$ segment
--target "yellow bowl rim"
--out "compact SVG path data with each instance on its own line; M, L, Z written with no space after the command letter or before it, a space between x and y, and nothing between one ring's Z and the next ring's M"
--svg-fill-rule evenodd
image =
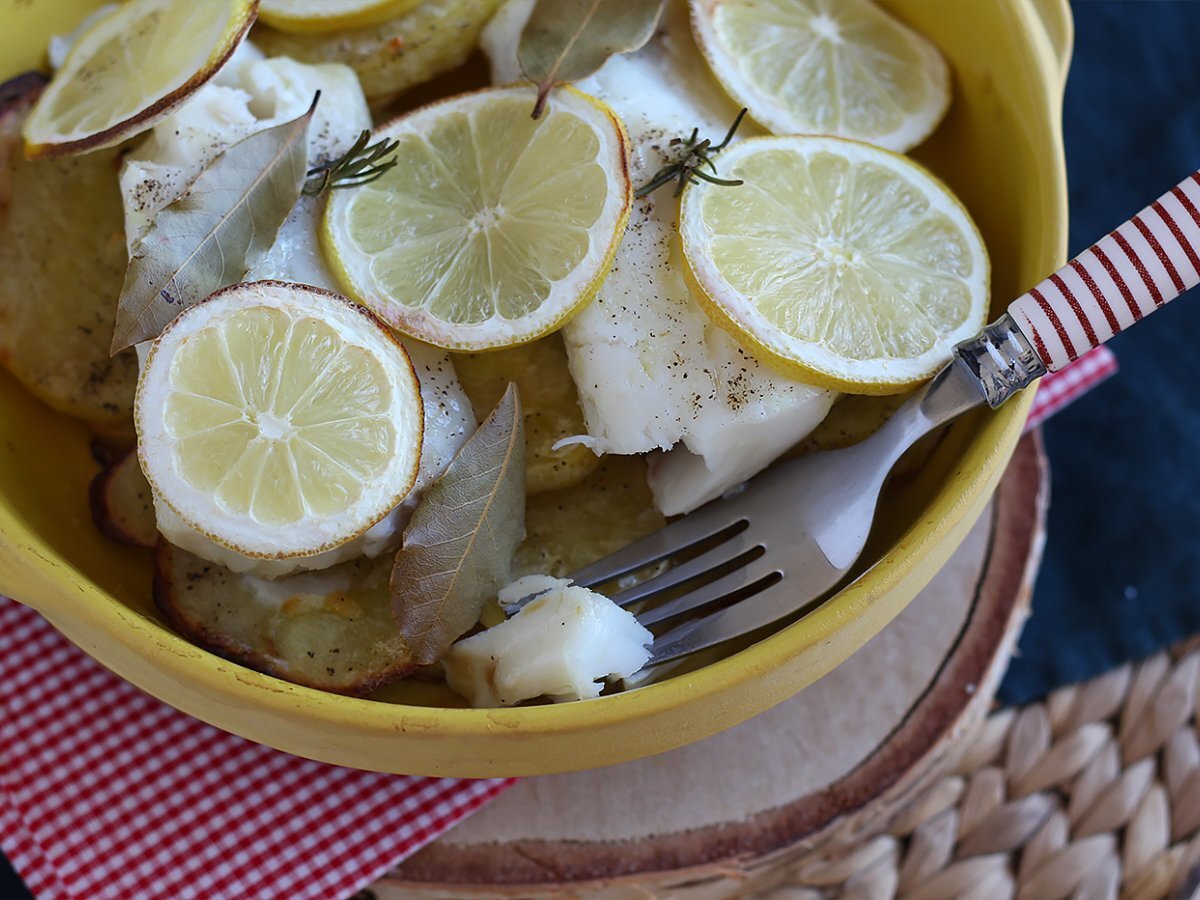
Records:
M254 704L265 712L293 715L299 703L313 722L393 734L419 720L423 735L474 739L519 730L523 738L587 730L645 718L725 691L785 664L790 657L825 641L862 607L892 590L968 513L982 506L982 495L993 485L980 475L961 492L941 489L924 515L901 538L885 566L877 565L803 620L742 651L683 676L632 691L579 703L499 709L463 709L397 704L343 696L300 686L239 666L194 645L164 626L114 601L81 603L71 609L72 631L125 632L124 643L158 655L163 674L217 697L257 690ZM26 567L21 578L29 593L62 596L69 593L91 598L97 590L82 573L43 544L37 547L9 509L0 506L0 570L20 558ZM1069 54L1070 14L1067 0L1034 0L1016 5L1031 37L1041 44L1038 55L1046 82L1057 86L1049 92L1051 103L1060 102ZM1033 401L1033 391L1029 391L995 413L968 447L959 464L961 470L987 473L991 454L1014 445ZM1053 168L1057 173L1057 208L1066 209L1066 187L1059 108L1048 110L1055 133ZM1060 29L1065 15L1066 46L1055 47L1041 18L1057 16ZM1065 257L1066 222L1058 226L1058 258ZM41 610L53 625L62 614L62 607ZM10 569L0 573L3 583L18 580Z

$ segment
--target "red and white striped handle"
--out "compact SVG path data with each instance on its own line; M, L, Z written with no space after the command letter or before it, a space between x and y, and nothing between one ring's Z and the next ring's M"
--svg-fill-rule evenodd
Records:
M1200 282L1200 171L1185 180L1011 304L1008 311L1029 340L1049 371L1059 370Z

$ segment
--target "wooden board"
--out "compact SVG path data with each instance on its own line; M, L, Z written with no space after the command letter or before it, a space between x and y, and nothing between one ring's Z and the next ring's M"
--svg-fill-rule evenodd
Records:
M1021 444L990 507L947 566L892 624L837 670L796 697L750 721L704 741L656 757L602 770L525 779L493 804L404 863L370 889L379 900L408 898L581 896L609 898L645 896L700 897L741 896L738 886L752 870L785 865L799 853L883 826L890 811L941 770L939 764L958 735L986 713L1027 612L1042 541L1048 485L1040 442L1028 437Z

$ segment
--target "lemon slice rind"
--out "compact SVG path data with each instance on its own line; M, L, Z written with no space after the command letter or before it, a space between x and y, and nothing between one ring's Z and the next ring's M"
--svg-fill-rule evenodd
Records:
M55 126L66 111L54 109L67 92L89 82L91 94L77 97L67 112L86 106L96 109L95 85L113 77L111 70L88 74L87 65L96 61L97 53L117 41L125 47L124 39L136 31L138 18L171 9L174 0L135 0L120 5L91 25L78 39L28 118L23 129L26 156L31 159L85 152L111 146L145 131L174 111L220 71L246 36L257 14L257 0L210 0L180 8L210 12L219 7L226 13L221 21L214 23L215 39L198 66L181 62L182 75L142 95L137 101L110 111L104 123L65 131ZM148 67L124 55L125 68L116 73L125 76L123 84L140 83ZM156 48L148 45L147 52L153 54Z
M337 294L318 288L275 281L237 284L216 293L177 316L151 345L140 376L135 406L139 461L156 498L189 527L220 546L251 559L290 559L317 555L360 537L395 509L408 495L417 477L423 429L423 409L417 376L401 343L366 309ZM180 352L191 339L239 321L237 315L260 309L283 313L291 323L316 321L337 336L339 350L366 354L374 360L373 377L386 379L391 403L384 414L395 438L385 468L371 477L360 477L361 496L344 507L315 513L309 508L298 521L264 523L251 512L232 511L219 501L213 488L197 484L181 470L177 448L180 440L170 432L168 404L172 394L189 393L180 387ZM332 466L348 462L355 436L350 434L341 459L333 459ZM304 490L304 479L293 463L296 487ZM266 416L258 434L278 439L267 431ZM276 358L283 359L292 345L286 345ZM300 347L294 353L308 355L312 348ZM320 451L328 456L328 438ZM237 368L229 349L230 367ZM332 374L325 383L333 387Z
M866 165L895 176L894 186L914 189L940 225L952 225L959 243L959 264L966 274L949 276L962 282L968 303L956 322L928 324L937 332L935 340L922 352L911 355L876 354L853 357L832 350L825 341L802 338L781 328L757 307L762 298L754 298L731 283L711 249L715 234L705 215L705 200L719 191L738 192L748 187L727 188L697 182L686 189L680 205L680 236L687 278L695 296L711 317L762 360L781 372L814 385L855 394L891 394L905 391L934 375L950 358L954 345L977 334L987 315L990 267L982 236L959 200L930 172L907 158L870 144L834 137L755 137L738 143L720 155L720 170L724 178L747 177L744 162L760 154L777 152L808 161L820 155L845 162L852 168ZM771 216L753 216L735 226L737 239L752 242L769 230L775 230L766 240L779 239L779 217L789 215L786 198L773 195ZM810 246L799 242L789 270L776 273L786 277L815 258ZM912 270L929 264L889 253L889 264ZM797 216L826 217L830 209L814 205L813 210L795 210ZM795 231L790 224L783 228L784 254ZM926 318L934 314L909 304L909 311ZM878 295L867 304L887 304L889 295ZM860 231L869 243L873 228L869 222ZM839 282L838 302L849 296L843 283ZM895 305L875 307L888 315Z
M556 117L568 117L587 126L597 142L596 158L582 162L600 166L607 191L593 222L587 228L588 250L562 278L548 278L549 294L527 312L509 319L495 312L481 321L452 322L427 310L428 295L418 304L401 303L374 270L390 246L372 254L352 235L357 207L390 190L394 179L404 177L405 161L381 180L352 192L334 193L327 207L321 234L326 256L347 294L372 309L389 326L427 343L455 351L477 351L524 344L556 330L594 297L607 274L622 238L632 203L628 137L619 118L605 104L571 87L554 90L538 127L558 127ZM430 152L427 137L448 119L472 115L491 106L516 124L528 121L536 93L527 85L485 89L431 103L376 130L375 137L401 141L400 158L406 153L405 142L413 142L420 154ZM562 186L558 206L548 208L554 215L580 200L572 191L570 160L553 153L538 173L542 183ZM396 220L412 219L429 211L425 202L408 207L397 203L388 213ZM455 175L434 154L430 163L443 183L452 184ZM434 214L458 216L461 210L449 201ZM502 205L495 218L501 231L510 226ZM477 217L493 214L490 207L463 221L474 227ZM457 222L449 231L453 238L468 232ZM428 253L426 260L441 260L444 253ZM546 213L546 208L532 210L535 219ZM489 249L487 263L494 265ZM483 135L485 142L497 136ZM519 246L515 237L508 245ZM405 271L402 281L411 280Z
M419 4L422 0L260 0L260 18L265 24L281 31L299 34L324 33L376 25L404 15Z

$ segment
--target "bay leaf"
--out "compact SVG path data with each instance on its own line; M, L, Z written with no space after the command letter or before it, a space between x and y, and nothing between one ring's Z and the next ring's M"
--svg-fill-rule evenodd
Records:
M540 117L550 90L559 83L579 80L595 73L611 55L638 50L653 36L665 6L665 0L538 0L523 30L518 47L518 60L525 75L538 86L538 95L533 114L534 120Z
M515 385L510 385L500 402L456 456L442 476L422 497L404 534L403 546L396 556L391 578L392 610L416 665L432 664L442 656L451 644L476 624L485 602L496 597L499 588L509 581L513 556L525 533L525 442L520 397Z
M308 168L308 131L319 97L318 93L308 111L295 119L252 134L227 148L195 179L185 193L157 213L145 235L133 247L120 296L111 350L114 354L134 344L155 338L177 314L215 291L239 282L275 241L278 231L300 197Z

